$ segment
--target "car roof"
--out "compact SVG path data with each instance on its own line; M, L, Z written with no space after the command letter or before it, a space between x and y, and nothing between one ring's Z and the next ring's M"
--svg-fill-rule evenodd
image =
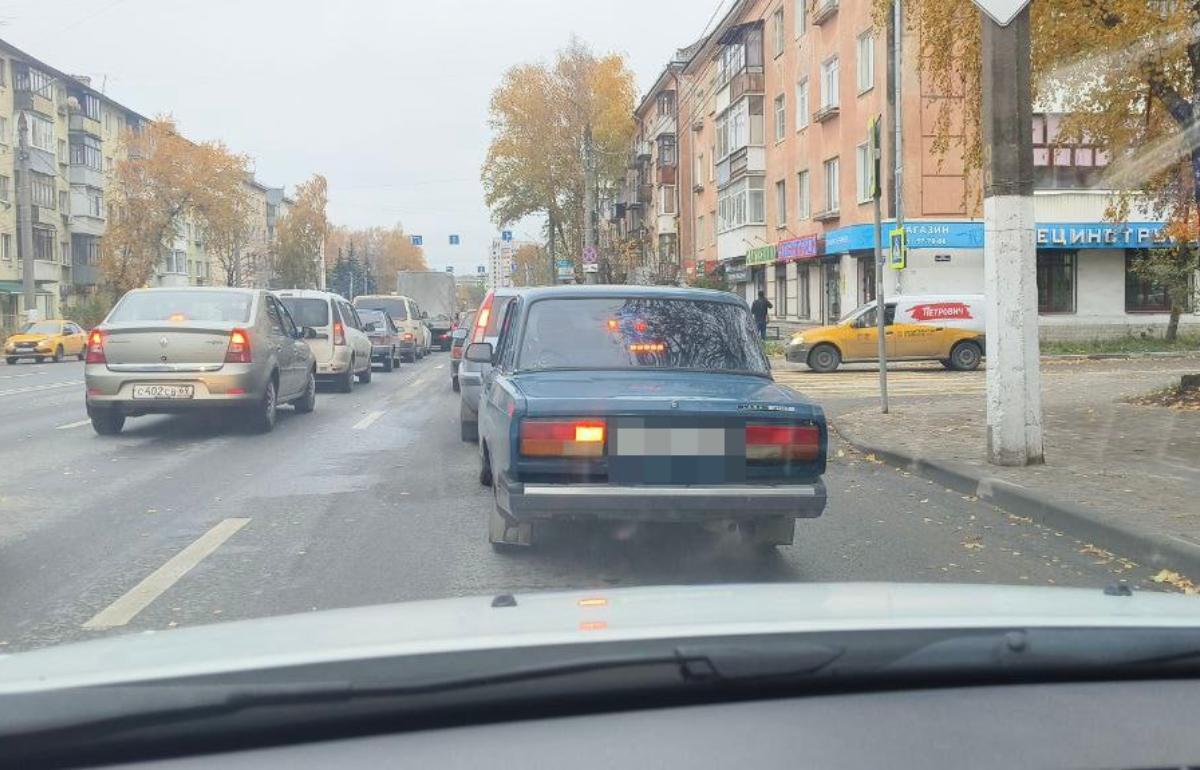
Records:
M146 287L129 290L128 294L137 293L187 292L212 293L227 293L232 292L256 295L265 290L258 289L222 286L187 286L165 287Z
M701 301L712 301L744 305L744 301L740 296L723 291L685 287L626 285L564 285L564 286L532 288L523 291L523 296L530 301L564 298L576 299L581 298L644 298L687 299Z
M324 299L346 301L341 295L331 292L317 290L301 289L293 290L278 290L274 292L280 297L317 299Z

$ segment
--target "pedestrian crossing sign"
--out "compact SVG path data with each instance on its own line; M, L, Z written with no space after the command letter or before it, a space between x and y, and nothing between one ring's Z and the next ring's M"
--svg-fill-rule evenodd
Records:
M888 264L892 269L901 270L906 267L907 255L908 248L905 228L901 227L889 231L890 247L888 259Z

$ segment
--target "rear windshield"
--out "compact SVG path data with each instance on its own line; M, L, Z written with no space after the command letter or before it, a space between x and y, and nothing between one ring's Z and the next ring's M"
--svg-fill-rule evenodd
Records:
M107 320L116 323L144 321L199 321L245 323L249 322L254 295L243 292L222 291L169 290L134 292L126 295L113 310Z
M377 324L380 331L386 327L385 316L382 311L369 309L358 309L357 311L360 318L364 325L373 323Z
M531 304L525 323L518 363L520 370L560 368L609 369L647 368L720 370L767 374L769 368L747 309L737 304L701 300L656 298L584 298L540 300Z
M395 321L404 321L408 318L405 300L399 298L383 297L359 297L354 300L355 309L373 309L386 311Z
M287 309L298 326L318 328L329 326L329 303L326 299L291 297L280 297L281 301Z

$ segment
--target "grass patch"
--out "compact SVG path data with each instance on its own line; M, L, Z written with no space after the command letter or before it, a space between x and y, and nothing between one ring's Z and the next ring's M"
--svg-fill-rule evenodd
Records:
M1169 342L1164 339L1155 337L1138 337L1130 336L1106 340L1045 342L1041 344L1041 353L1048 355L1063 355L1114 354L1148 352L1171 352L1200 351L1200 334L1181 334L1175 341Z
M768 357L779 356L783 356L785 351L785 342L781 340L767 340L763 342L764 351Z
M1141 395L1125 398L1126 403L1143 406L1153 406L1170 408L1187 411L1200 411L1200 388L1182 388L1178 386L1172 386Z

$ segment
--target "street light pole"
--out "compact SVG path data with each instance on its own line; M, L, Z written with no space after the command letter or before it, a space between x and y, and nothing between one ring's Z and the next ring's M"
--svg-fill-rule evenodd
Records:
M1043 421L1041 401L1033 195L1030 13L1027 5L1009 24L1003 27L986 14L982 14L982 124L985 153L984 206L985 229L984 262L986 300L987 394L987 451L989 462L1009 467L1043 463Z

